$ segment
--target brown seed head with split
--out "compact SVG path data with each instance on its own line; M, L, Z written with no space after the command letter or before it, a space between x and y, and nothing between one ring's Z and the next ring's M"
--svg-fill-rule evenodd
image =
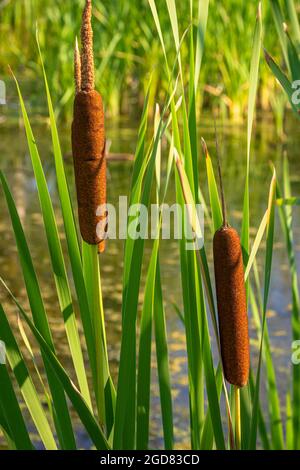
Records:
M99 212L99 208L104 207L106 203L106 169L105 146L104 113L102 99L100 95L94 88L93 34L91 24L91 1L87 0L83 14L81 35L82 49L80 58L78 44L75 48L74 61L75 84L76 88L72 128L72 144L78 207L79 221L82 238L89 244L99 244L99 252L104 251L105 241L99 230L106 215L104 210Z

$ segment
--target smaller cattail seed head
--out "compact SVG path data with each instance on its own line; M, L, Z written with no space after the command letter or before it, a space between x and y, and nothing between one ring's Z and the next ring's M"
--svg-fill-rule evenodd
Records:
M246 293L244 281L243 259L239 236L233 228L226 226L222 226L215 234L213 242L215 275L218 311L221 351L225 377L228 382L238 387L242 387L246 385L248 380L250 364L248 327L247 306Z

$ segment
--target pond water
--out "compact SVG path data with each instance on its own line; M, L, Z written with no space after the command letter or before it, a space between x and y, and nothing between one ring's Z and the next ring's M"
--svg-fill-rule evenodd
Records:
M63 324L59 311L42 222L37 193L23 128L16 121L4 120L0 124L0 166L9 181L24 227L35 265L61 362L71 371L71 366ZM182 304L178 249L176 241L163 242L161 246L161 264L170 358L171 379L173 390L176 445L181 449L189 446L189 421L186 352L183 327L173 307L174 302L181 308ZM299 150L296 122L292 116L286 121L287 139L284 144L277 138L271 118L258 122L255 131L251 164L251 232L254 237L267 205L267 198L271 174L269 162L274 162L280 178L283 151L287 151L291 169L293 194L298 196L300 187L300 171ZM277 219L274 259L268 317L269 327L281 398L283 405L288 379L291 352L290 322L290 310L291 298L287 258L279 223ZM223 163L224 183L230 222L240 230L246 156L246 139L245 124L222 123L219 127ZM113 375L115 380L118 364L121 328L122 268L123 242L110 240L107 245L107 250L101 258L102 280L109 354ZM0 191L0 256L1 274L24 307L28 308L25 289L19 265L17 251L3 194ZM55 173L49 128L43 121L38 120L33 126L60 228L62 223L55 180ZM134 153L137 134L137 124L124 120L107 123L107 134L112 143L111 151L115 153ZM127 195L130 184L132 161L110 161L108 167L108 201L114 203L120 195ZM153 358L152 404L151 419L151 446L160 447L162 443L158 390L154 355ZM71 191L74 197L73 171L70 150L69 127L64 127L60 131L66 169ZM214 156L214 136L213 123L209 116L204 116L198 132L205 138ZM16 310L1 287L0 299L16 331ZM295 242L299 264L300 235L299 222L300 210L294 210ZM199 148L201 188L207 197L207 188L203 156ZM255 362L257 347L254 326L251 320L252 355ZM207 253L211 264L212 258L210 233L206 230ZM80 428L78 434L82 448L90 445ZM168 202L175 201L174 186L172 183L168 192ZM145 260L149 258L152 243L146 243ZM263 263L263 247L259 257L259 266ZM147 262L144 262L143 278L144 283ZM65 241L61 230L63 245L66 253Z

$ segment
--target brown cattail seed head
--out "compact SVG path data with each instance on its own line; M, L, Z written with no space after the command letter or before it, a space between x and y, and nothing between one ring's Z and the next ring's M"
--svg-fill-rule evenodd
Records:
M106 204L106 170L105 147L104 118L104 114L102 100L100 94L95 90L88 93L82 91L76 95L74 105L74 115L72 127L72 143L78 206L80 228L83 239L90 244L97 244L101 241L96 232L97 227L102 217L96 215L97 209L102 205Z
M72 144L78 207L80 229L82 237L87 243L95 245L99 243L99 252L104 251L105 243L103 232L106 216L106 170L105 147L104 115L102 99L99 93L94 90L93 36L91 25L91 1L87 0L83 15L81 36L82 44L81 61L78 47L75 47L75 62L74 66L75 74L76 94L75 98L72 128Z
M246 293L245 289L242 253L239 236L237 232L232 228L228 226L222 226L215 234L213 242L215 276L218 310L220 339L222 359L225 377L228 382L238 387L244 387L248 382L250 363L248 324Z
M92 7L91 0L86 0L86 4L84 9L82 18L81 37L82 50L81 53L81 89L88 92L94 90L94 69L93 46L93 32L91 24L92 11Z

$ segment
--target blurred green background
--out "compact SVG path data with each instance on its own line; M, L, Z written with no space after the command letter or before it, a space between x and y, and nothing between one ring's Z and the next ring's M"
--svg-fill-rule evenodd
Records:
M30 95L31 105L43 106L42 81L36 79L41 73L38 64L35 31L37 26L57 114L63 117L69 117L71 108L73 92L73 51L75 36L79 35L81 14L85 0L0 0L0 26L1 30L0 53L0 76L7 79L9 75L7 64L11 66ZM131 113L140 109L149 79L152 74L152 102L163 99L166 86L161 68L162 53L155 27L147 0L94 0L93 21L95 36L95 59L97 71L97 85L105 99L107 115L112 116ZM210 6L203 67L201 73L201 91L198 98L198 108L217 106L224 117L239 119L245 114L248 88L248 77L252 46L252 39L258 2L239 0L210 0ZM279 130L282 125L282 114L286 101L266 65L261 70L259 97L259 109L272 111ZM269 1L264 1L263 6L263 17L265 33L264 42L268 50L280 61L281 55ZM173 40L165 0L156 0L169 58L175 54ZM181 35L190 27L189 1L176 1ZM189 70L186 43L182 50L187 81Z

